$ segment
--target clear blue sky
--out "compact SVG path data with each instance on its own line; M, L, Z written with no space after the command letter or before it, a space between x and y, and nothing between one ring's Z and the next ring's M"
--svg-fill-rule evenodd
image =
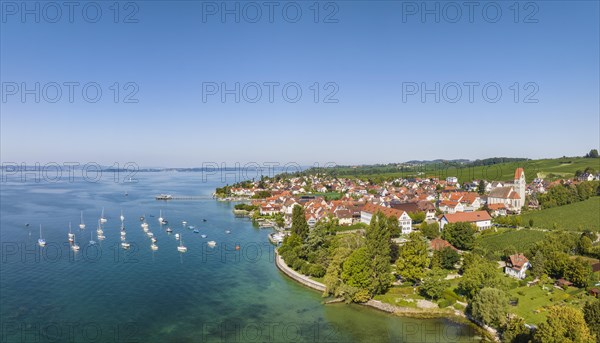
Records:
M1 113L1 158L3 162L93 161L108 164L131 161L146 166L198 166L205 162L295 162L303 164L331 161L340 164L399 162L414 159L480 158L502 156L534 158L581 155L600 144L599 101L599 6L597 1L539 1L528 7L522 1L517 18L513 2L494 2L483 16L482 9L489 2L478 2L471 21L466 6L455 24L456 8L440 8L439 24L433 14L421 18L422 4L432 10L437 2L337 1L328 7L322 2L316 24L313 2L297 2L303 15L293 24L296 9L289 5L286 17L281 12L286 2L277 3L271 24L267 7L261 1L262 15L255 24L256 9L231 0L225 4L230 9L240 4L240 23L230 14L221 20L222 2L178 1L136 1L129 7L122 1L116 23L113 2L99 2L103 14L94 24L95 8L87 7L87 16L82 14L83 3L74 9L72 24L66 6L57 22L55 8L40 8L40 24L32 13L21 17L23 9L2 5L0 62L3 98ZM263 94L256 104L228 94L223 104L219 94L208 95L202 83L226 83L232 89L237 81L241 86L259 83ZM135 82L139 103L123 103L123 97L133 89L121 90L117 104L110 86ZM96 81L103 93L97 103L88 103L81 95L81 85ZM303 95L297 103L287 102L281 95L282 84L297 82ZM422 103L420 91L408 95L408 84L432 88L440 82L440 103L430 93ZM502 89L502 97L493 104L481 96L482 86L493 81ZM49 93L37 103L31 93L22 101L22 83L33 89L36 82ZM322 89L328 81L337 84L336 104L322 101L334 88ZM60 84L63 95L55 104L46 100L55 97L52 81ZM65 82L79 82L71 104ZM271 104L265 82L279 82ZM465 82L478 82L471 104ZM447 100L455 97L455 82L464 94L455 104ZM525 103L525 96L535 90L538 103ZM321 87L317 104L311 87L317 81ZM137 23L122 23L133 10ZM336 22L324 23L328 14L335 11ZM248 86L247 98L255 97L255 88ZM515 104L514 83L521 88ZM493 24L496 7L503 13Z

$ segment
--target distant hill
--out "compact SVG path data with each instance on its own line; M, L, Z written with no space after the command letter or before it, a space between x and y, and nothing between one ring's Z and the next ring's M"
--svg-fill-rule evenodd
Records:
M465 163L446 161L421 164L395 164L360 166L339 166L322 169L308 169L304 174L324 173L338 177L354 177L375 182L400 178L424 177L436 177L442 179L452 176L457 177L461 183L482 179L487 180L508 181L513 179L516 168L524 167L527 183L538 177L551 180L561 178L572 178L577 170L584 170L589 167L596 172L600 171L600 158L566 157L561 158L532 160L520 158L494 158L472 161ZM503 160L506 162L495 163Z

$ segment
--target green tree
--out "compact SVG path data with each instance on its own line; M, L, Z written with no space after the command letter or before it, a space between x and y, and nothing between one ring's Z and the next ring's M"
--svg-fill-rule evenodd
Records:
M483 195L485 192L485 184L484 180L480 180L478 186L478 194Z
M425 271L430 262L428 256L427 245L423 237L420 233L415 231L410 234L408 239L400 249L399 256L396 262L397 272L406 280L413 283L417 283L421 281L425 275Z
M372 285L372 271L370 258L366 246L351 253L347 260L343 263L342 280L348 285L362 289L369 289Z
M600 343L600 300L594 300L590 302L587 302L583 309L584 319L591 333L595 334L597 343Z
M420 287L420 293L424 296L433 299L438 299L442 296L443 292L449 285L449 281L445 280L446 275L444 271L438 268L435 268L428 271Z
M474 245L475 239L474 235L477 230L473 224L465 222L459 222L457 223L452 223L445 225L442 234L442 238L446 240L454 246L462 250L471 250Z
M342 246L338 247L333 251L331 260L325 274L323 281L326 287L325 295L330 295L339 296L338 289L342 283L342 278L343 264L344 262L352 252L352 249Z
M589 153L584 156L587 158L598 158L599 154L597 149L591 149Z
M548 309L547 321L540 324L534 334L533 339L533 343L595 343L595 339L587 326L582 312L578 309L567 306L553 306Z
M439 266L444 269L450 270L455 269L455 265L460 261L460 256L455 250L450 247L446 247L442 249L434 252L434 258L439 261Z
M578 257L574 259L570 259L567 267L564 272L564 276L576 286L579 287L586 287L588 281L591 275L591 267L589 263L581 257Z
M498 328L504 324L507 312L507 308L508 300L505 293L501 290L494 288L487 287L482 289L475 295L471 304L473 317L488 325Z
M502 343L528 343L532 337L530 329L525 326L525 322L523 318L513 315L507 320L505 325L502 328Z
M393 280L391 273L391 268L390 261L391 251L390 246L391 242L390 233L390 220L381 212L377 212L372 218L369 227L366 231L366 239L365 246L371 262L372 283L369 289L372 295L384 293L390 287Z
M424 236L428 238L429 239L433 239L439 237L440 233L439 228L439 224L436 222L429 224L426 222L422 222L420 226L420 230Z
M588 254L591 252L592 248L592 240L587 236L583 234L582 234L579 240L578 239L577 249L580 254Z
M480 256L471 254L468 258L465 258L464 272L459 282L458 288L459 292L471 299L483 288L488 287L495 287L501 289L506 289L506 280L497 265L496 262L487 260Z
M304 208L299 205L295 205L292 212L292 223L291 232L295 234L303 241L308 237L309 228L305 217Z

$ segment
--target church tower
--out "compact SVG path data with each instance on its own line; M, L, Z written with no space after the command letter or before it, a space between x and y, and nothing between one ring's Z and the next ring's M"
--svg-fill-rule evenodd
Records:
M520 199L520 204L519 208L525 205L525 197L526 183L524 169L522 168L518 168L515 170L514 183L514 190L519 196L521 200Z

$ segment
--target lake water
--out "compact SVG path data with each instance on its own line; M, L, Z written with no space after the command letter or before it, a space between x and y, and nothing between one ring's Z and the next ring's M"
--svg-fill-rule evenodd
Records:
M233 204L210 199L215 187L222 186L218 177L194 173L161 172L136 174L137 183L118 183L105 176L97 182L76 178L70 181L65 177L58 182L21 182L16 176L2 181L0 195L0 239L1 243L0 288L0 310L3 342L330 342L478 342L473 328L442 319L430 320L400 318L358 305L323 305L321 295L288 279L273 264L273 249L266 238L270 230L254 228L248 219L235 218L232 213ZM94 247L89 245L91 231L96 242L96 226L103 206L108 221L104 226L105 240ZM165 202L153 200L158 193L203 196L202 200ZM155 252L150 249L150 240L140 227L140 218L144 214L160 248ZM133 246L127 251L120 247L120 210L124 211L127 240ZM81 250L75 254L69 247L67 239L69 221ZM179 254L174 233L181 233L188 253ZM43 224L43 235L48 243L45 249L38 248L39 224ZM161 228L157 220L160 209L169 223ZM184 220L200 229L200 235L182 226ZM79 230L80 211L84 211L85 229ZM206 247L208 239L218 242L215 248ZM173 228L173 234L165 233L166 226Z

